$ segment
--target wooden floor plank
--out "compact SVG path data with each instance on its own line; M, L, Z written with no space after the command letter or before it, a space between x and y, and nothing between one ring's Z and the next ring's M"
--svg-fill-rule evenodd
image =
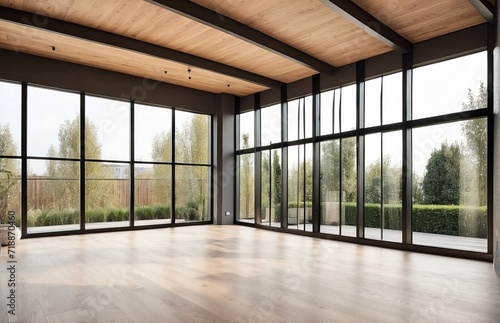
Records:
M497 323L500 316L500 282L495 274L491 263L421 254L273 232L240 226L197 226L20 240L17 247L16 288L17 316L8 315L5 302L0 302L0 321L5 322L247 322L467 322ZM6 248L0 251L0 297L5 300L8 280Z

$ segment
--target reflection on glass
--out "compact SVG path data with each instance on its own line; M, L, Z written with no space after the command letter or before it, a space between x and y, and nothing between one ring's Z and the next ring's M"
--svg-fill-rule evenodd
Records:
M0 156L16 156L20 155L21 139L21 86L18 84L3 82L0 81Z
M261 109L261 141L262 147L273 143L277 143L281 142L281 104L277 104L272 106Z
M130 173L130 164L115 163L85 162L85 185L86 229L117 227L122 227L129 226L129 191L130 185L129 181Z
M340 234L340 217L341 213L340 186L340 140L321 142L321 162L320 166L321 170L321 223L320 230L325 233Z
M87 159L118 160L126 161L130 159L130 103L121 101L102 98L87 96L85 98L86 119L85 128L85 155Z
M135 122L135 161L142 161L169 162L172 158L172 109L164 108L136 104L134 108Z
M365 127L369 127L378 126L381 124L381 105L382 83L382 77L379 77L365 82Z
M291 146L288 150L288 160L289 164L288 175L288 227L292 229L298 229L308 231L312 231L312 144L305 144L307 145Z
M28 86L28 125L27 129L28 137L28 155L42 157L79 158L80 154L80 95L78 94Z
M383 80L382 117L383 124L388 124L400 122L402 121L402 101L403 103L402 95L403 91L402 82L402 73L398 72L390 75L384 76Z
M240 130L239 137L239 149L243 149L250 148L254 147L254 110L249 112L243 113L239 115L239 132Z
M334 133L338 133L340 128L340 102L341 94L340 96L341 89L334 89L336 90L326 91L321 93L320 101L321 103L320 114L321 118L321 135L324 135Z
M384 240L396 242L402 242L402 224L401 207L402 149L402 131L397 131L380 134L380 133L365 136L365 143L366 147L365 156L365 237L371 239Z
M210 221L210 167L202 166L176 166L175 171L176 175L175 182L175 215L176 223L187 221L185 222L200 221Z
M413 69L413 118L416 119L446 114L455 112L459 112L463 110L463 103L469 100L469 92L474 97L479 95L481 91L481 87L485 86L487 78L487 52L482 52L445 61ZM486 101L473 107L477 109L486 107Z
M357 156L356 137L341 139L342 178L341 193L342 191L341 198L342 203L341 206L341 235L356 237L356 235L357 199L356 201L357 193L357 171L356 169L357 165L356 160Z
M20 227L21 209L21 178L20 173L21 167L21 163L19 159L4 158L0 158L0 224L4 224L8 222L8 213L11 211L15 212L15 222L16 226Z
M261 206L262 204L261 217L262 224L280 227L281 225L281 209L280 205L281 201L281 178L282 174L281 165L281 151L277 149L270 151L262 151L262 181L261 183L262 187Z
M413 243L416 244L483 252L487 252L487 208L486 204L487 160L487 122L485 118L476 119L415 129L413 133L413 169L414 173L413 194Z
M239 181L239 194L237 219L246 222L253 223L255 218L254 205L254 154L247 154L238 156L238 160L239 170L237 174Z
M79 210L80 200L80 193L79 180L80 174L79 162L56 160L28 160L28 168L29 172L27 180L28 210L28 221L27 225L29 233L53 231L74 230L80 229L80 214Z
M150 164L135 164L135 185L134 190L135 208L134 212L135 220L134 225L145 225L171 223L171 192L172 188L171 167L170 165Z
M381 175L382 171L381 152L381 133L369 135L365 135L365 211L364 215L365 229L365 238L374 239L381 239L381 225L382 221L381 208L381 198L382 182Z
M210 164L210 156L209 152L210 148L210 117L211 116L180 111L175 111L175 161L178 162L196 164Z
M356 129L356 84L344 87L341 88L341 100L340 104L341 108L341 131L343 132L352 130Z
M383 159L382 182L383 210L382 214L383 218L382 222L383 224L382 239L395 242L402 242L402 153L402 131L396 131L382 134L383 148Z
M312 137L312 96L308 96L306 97L291 101L288 104L288 141L292 141L294 140L308 138Z

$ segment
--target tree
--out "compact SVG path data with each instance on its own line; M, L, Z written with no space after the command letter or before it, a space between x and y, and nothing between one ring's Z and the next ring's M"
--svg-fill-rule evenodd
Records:
M344 201L352 202L356 201L356 190L357 186L356 179L356 138L348 138L346 139L342 139L342 149L340 149L340 141L338 140L329 141L322 144L321 171L321 189L323 196L323 200L326 201L327 197L327 192L338 192L342 190ZM340 188L340 176L342 176L342 188ZM342 160L342 170L341 168L340 160Z
M7 212L7 208L11 209L20 210L19 188L19 181L15 178L19 178L20 174L18 161L16 159L2 158L1 156L18 156L17 149L15 144L8 124L4 125L0 124L0 222L1 224Z
M52 208L58 210L76 207L80 202L80 191L79 187L80 171L80 166L78 162L66 161L48 160L46 174L50 178L56 177L64 180L56 182L50 181L47 190L44 194L55 196L52 200ZM85 164L86 178L86 192L85 200L87 208L92 208L113 205L117 205L117 183L104 180L113 177L112 171L103 167L103 164L98 162L88 162ZM58 137L59 141L57 149L52 145L47 152L47 157L58 158L79 158L80 154L80 117L78 116L71 120L67 120L59 126ZM97 128L90 119L85 119L85 153L87 158L97 159L101 159L101 146L98 140Z
M477 183L477 187L471 187L470 189L474 195L478 194L479 205L486 205L487 193L486 187L487 183L487 122L486 118L479 118L466 121L462 125L461 129L466 141L463 147L464 153L467 157L468 161L468 165L475 165L467 171L468 178L463 184ZM475 98L470 88L468 94L468 101L463 103L463 111L475 110L487 107L487 98L488 100L487 89L481 81L479 89L479 94Z
M414 172L413 174L412 187L412 195L413 203L416 204L423 204L424 202L423 183L422 184L423 180L422 177L418 175Z
M458 205L460 201L460 172L461 150L459 145L455 143L450 145L445 142L441 144L441 148L433 151L426 166L426 172L423 181L424 204L449 205Z
M384 156L382 164L380 159L368 166L365 179L365 203L381 203L382 199L384 204L397 203L401 202L401 177L402 175L400 167L392 165L390 158L390 156ZM383 187L383 199L381 198L382 192L381 187ZM383 166L383 170L381 165L381 163ZM381 182L383 178L383 183Z
M170 166L155 164L153 166L153 204L169 205L170 203L169 197L172 195L166 193L171 191L172 185L172 178ZM152 157L154 162L168 162L172 160L172 131L170 130L167 132L163 132L155 135L152 144Z
M357 185L356 181L357 177L356 162L356 138L352 138L342 139L342 182L343 184L342 191L345 192L345 202L355 202L356 200Z
M240 207L240 218L253 218L254 187L253 174L252 175L253 167L253 159L252 161L253 154L246 154L241 156L241 170L239 174L240 176L240 202L244 202ZM249 148L249 135L244 133L242 137L243 141L243 149Z

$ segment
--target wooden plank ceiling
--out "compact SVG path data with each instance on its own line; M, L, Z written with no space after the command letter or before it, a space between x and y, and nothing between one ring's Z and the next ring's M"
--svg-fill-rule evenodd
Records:
M319 73L312 67L267 46L213 26L168 8L168 1L116 0L87 0L83 1L67 0L0 0L0 11L8 11L5 7L22 11L23 19L15 21L0 17L0 47L12 50L105 69L216 93L227 93L242 96L261 91L277 84L292 82ZM362 28L343 13L335 10L326 1L316 0L194 0L186 5L199 5L218 14L222 21L229 18L251 28L257 36L259 32L274 38L276 43L290 46L308 56L331 66L338 67L394 50L366 28ZM411 43L415 43L486 22L468 0L353 0L355 4ZM72 34L45 29L48 20L44 17L56 19L126 37L133 40L191 55L189 60L177 59L108 44ZM205 62L218 62L215 67ZM263 77L263 81L251 75ZM194 57L203 59L199 63Z

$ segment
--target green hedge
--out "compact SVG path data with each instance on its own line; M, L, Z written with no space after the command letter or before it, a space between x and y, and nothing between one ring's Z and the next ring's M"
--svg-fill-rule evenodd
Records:
M80 215L79 210L70 209L57 212L53 212L38 210L28 210L28 227L34 227L73 224L78 224L80 220ZM129 221L129 213L128 209L122 208L100 208L96 209L91 209L86 211L86 219L87 223L125 221ZM170 218L170 206L155 205L151 206L143 206L135 208L135 220L166 219ZM16 216L16 225L20 226L20 221L19 216Z
M487 238L487 212L486 207L471 207L459 206L437 205L414 205L413 210L413 231L426 233L483 238ZM402 209L400 205L384 205L384 227L387 229L401 230ZM380 228L380 216L381 212L379 204L365 204L365 226L369 227ZM356 225L356 215L357 209L355 203L344 203L345 211L345 225Z

